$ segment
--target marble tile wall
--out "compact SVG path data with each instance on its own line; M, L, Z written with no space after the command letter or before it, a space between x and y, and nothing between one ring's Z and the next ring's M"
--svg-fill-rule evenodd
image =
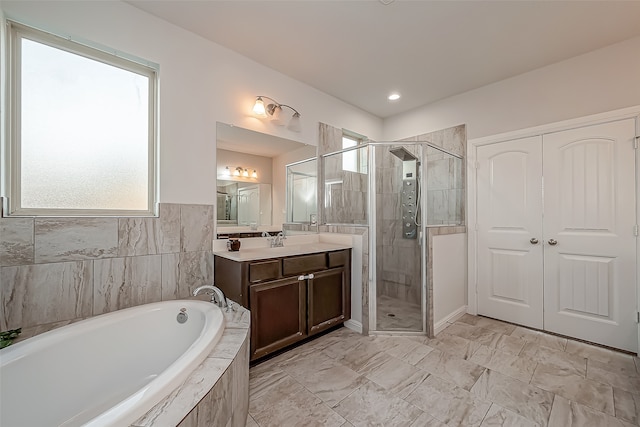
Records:
M377 258L375 264L378 281L376 288L378 294L413 302L421 300L420 251L416 249L415 242L402 239L402 224L400 220L401 163L385 149L376 155L376 210L378 218L375 230ZM318 156L323 159L319 163L318 198L325 203L320 223L355 224L368 226L366 199L369 175L342 171L341 155L322 156L342 149L342 130L326 124L320 123ZM465 173L464 162L441 153L433 149L428 150L427 178L429 182L426 197L429 221L432 225L464 224ZM466 157L466 125L458 125L450 128L402 139L407 142L427 141L450 152ZM363 326L368 327L368 286L367 275L363 275ZM446 227L443 232L465 232L465 227ZM419 157L418 146L406 145L407 149ZM433 335L433 318L428 321L430 329L429 334ZM340 227L334 226L322 230L331 232ZM432 289L426 299L432 304ZM369 267L368 254L362 264ZM345 227L349 229L359 230L359 227Z
M465 198L464 183L466 183L464 161L447 155L430 148L427 152L427 213L429 225L457 225L464 224ZM419 141L427 141L448 151L466 158L466 125L461 125L414 137Z
M376 226L376 246L378 257L376 266L378 279L377 294L386 296L409 302L419 303L421 298L420 265L420 249L414 240L402 239L402 222L398 220L400 214L401 171L401 163L383 147L379 147L376 153L376 184L378 220ZM425 148L427 160L426 175L427 181L426 200L428 225L439 225L464 224L464 161L447 155L431 148ZM426 141L459 155L466 156L466 125L459 125L454 127L403 139L402 142L415 142ZM419 147L411 144L404 147L420 157ZM457 229L448 227L448 231ZM428 268L428 274L432 271Z
M188 297L193 288L213 281L213 257L212 253L214 216L213 205L160 204L158 218L125 217L93 218L0 218L0 330L22 327L46 330L43 325L74 320L146 303Z
M324 206L321 212L321 223L338 224L359 224L366 225L368 221L367 209L368 175L365 168L360 172L347 171L343 169L343 154L336 154L323 157L323 155L342 150L342 129L336 128L326 124L320 123L318 155L322 160L319 164L318 196L320 201L324 201Z

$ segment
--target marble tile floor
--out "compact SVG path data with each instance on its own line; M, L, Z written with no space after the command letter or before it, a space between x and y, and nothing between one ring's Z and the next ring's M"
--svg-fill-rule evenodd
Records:
M345 328L341 328L250 368L250 400L247 426L273 427L302 426L412 426L471 426L628 427L640 425L640 359L633 356L478 316L465 315L432 339L421 337L363 336Z
M413 303L384 295L377 296L377 329L383 331L422 331L422 313L420 304Z

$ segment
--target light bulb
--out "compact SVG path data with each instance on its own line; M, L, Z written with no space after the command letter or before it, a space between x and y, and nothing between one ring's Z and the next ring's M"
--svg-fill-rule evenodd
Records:
M292 131L299 132L301 131L300 117L299 113L295 112L290 120L289 124L288 124L287 128Z
M243 174L242 173L243 177L249 177L249 174L247 169L244 169Z
M234 176L240 176L241 174L241 170L243 170L239 167L237 167L234 171Z
M264 103L261 97L257 97L256 101L253 108L253 112L256 116L264 118L267 117L266 111L265 108Z
M273 123L280 126L284 125L284 123L282 120L281 115L282 111L282 107L278 105L276 105L273 109L271 120L272 122Z
M251 176L253 177L251 178L255 178L259 177L257 175L257 171L254 169Z

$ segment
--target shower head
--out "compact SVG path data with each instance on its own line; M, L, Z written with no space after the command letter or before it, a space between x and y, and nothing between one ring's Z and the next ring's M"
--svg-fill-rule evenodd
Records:
M398 147L393 147L389 149L389 152L399 158L400 160L405 161L418 160L418 158L403 147L401 146L396 146Z

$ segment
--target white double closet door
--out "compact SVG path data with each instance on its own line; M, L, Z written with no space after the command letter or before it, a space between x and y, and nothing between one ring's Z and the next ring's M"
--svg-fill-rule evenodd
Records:
M636 277L636 237L633 230L636 225L635 118L477 147L477 298L479 314L635 352L638 348Z

